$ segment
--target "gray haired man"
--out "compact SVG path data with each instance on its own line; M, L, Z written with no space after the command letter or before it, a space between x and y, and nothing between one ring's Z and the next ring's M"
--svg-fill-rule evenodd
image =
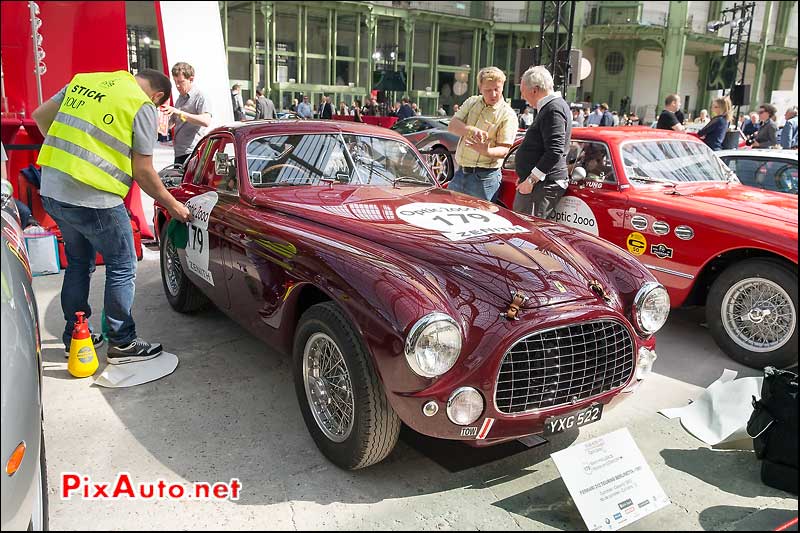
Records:
M569 183L566 159L571 136L572 118L570 108L559 92L554 92L554 83L551 73L543 66L529 68L522 76L520 90L527 103L539 111L527 132L517 152L515 164L519 180L513 208L517 212L543 218L547 218L552 215L559 200L564 194Z

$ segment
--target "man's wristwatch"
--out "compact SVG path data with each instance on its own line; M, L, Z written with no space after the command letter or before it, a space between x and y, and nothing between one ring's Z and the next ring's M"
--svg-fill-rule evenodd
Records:
M184 112L182 110L180 113L180 117L181 121L186 122L186 116Z

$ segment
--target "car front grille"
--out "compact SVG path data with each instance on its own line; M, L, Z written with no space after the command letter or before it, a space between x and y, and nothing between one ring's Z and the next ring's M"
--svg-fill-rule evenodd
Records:
M620 387L627 383L634 369L634 346L628 329L619 322L612 320L600 320L541 331L522 338L505 354L500 368L495 391L495 404L498 411L505 414L518 414L540 409L566 405L597 396Z

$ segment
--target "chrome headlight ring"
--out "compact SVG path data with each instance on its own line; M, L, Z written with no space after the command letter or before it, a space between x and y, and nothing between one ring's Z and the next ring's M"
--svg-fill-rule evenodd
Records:
M632 308L632 318L638 332L646 337L651 336L662 328L668 318L670 307L670 301L668 293L661 283L653 282L646 282L639 290L635 296Z
M423 377L433 378L443 374L452 368L460 353L462 342L461 330L455 320L447 314L436 312L424 316L413 325L407 337L405 345L405 354L408 364L415 373ZM440 346L419 346L420 341L429 342L432 335L436 335L437 342L440 331L436 331L436 327L446 329L442 332L446 335L451 335L451 346L439 345L450 354L441 355L436 352ZM420 359L420 355L427 356L428 360ZM433 349L433 352L425 352ZM453 330L447 331L450 327Z

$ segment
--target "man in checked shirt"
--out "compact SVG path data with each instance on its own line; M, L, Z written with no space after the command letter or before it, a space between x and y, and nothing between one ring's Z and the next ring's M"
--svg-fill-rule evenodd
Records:
M480 94L467 99L450 121L448 130L461 137L458 144L455 157L459 167L448 187L449 191L462 192L486 200L491 200L499 188L501 180L501 164L514 141L518 125L516 114L503 97L503 87L506 80L505 74L498 67L486 67L478 72L478 83Z

